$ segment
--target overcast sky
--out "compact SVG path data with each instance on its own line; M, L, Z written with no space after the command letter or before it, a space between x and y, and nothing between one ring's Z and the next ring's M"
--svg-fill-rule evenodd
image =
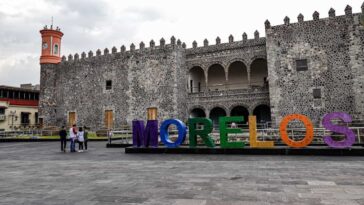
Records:
M119 50L121 45L125 45L128 50L131 43L137 44L137 49L142 40L147 46L152 38L158 46L160 37L165 37L167 43L172 35L186 43L190 48L193 40L197 41L200 46L206 37L210 43L214 43L217 36L221 38L223 42L227 42L229 34L233 34L236 40L241 40L243 31L248 34L248 38L252 38L256 29L264 37L264 21L268 18L272 25L282 24L285 16L290 17L291 22L295 22L299 13L303 14L306 20L311 20L313 11L317 10L322 18L327 17L330 6L336 10L336 15L343 15L347 4L352 5L354 13L361 12L362 1L356 0L244 0L97 0L0 0L0 85L8 85L17 86L22 83L29 83L38 84L40 71L39 58L41 47L41 40L39 30L45 25L51 23L51 17L54 16L54 25L60 27L64 33L62 41L62 55L72 54L97 50L116 46Z

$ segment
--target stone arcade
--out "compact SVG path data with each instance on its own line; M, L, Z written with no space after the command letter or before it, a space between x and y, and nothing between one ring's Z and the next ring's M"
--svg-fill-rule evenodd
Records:
M206 38L200 48L195 40L190 48L186 48L186 44L172 36L168 45L162 37L158 47L153 40L146 46L142 41L137 49L132 43L128 52L124 45L118 50L115 46L111 49L97 50L95 55L91 52L60 57L61 39L63 34L57 29L45 28L41 31L43 41L41 63L41 84L40 117L45 125L55 125L59 126L76 122L94 129L119 127L125 124L130 124L135 119L146 119L145 110L151 107L157 107L159 120L177 118L186 121L188 117L210 117L217 127L219 116L243 116L247 120L249 115L256 115L258 124L270 122L276 127L285 115L299 113L307 116L318 126L324 114L337 111L349 113L355 120L364 119L364 47L363 4L361 13L353 13L350 6L345 7L345 15L336 16L333 9L329 9L329 17L320 19L318 11L313 13L313 20L304 21L304 15L298 15L298 22L291 23L289 18L285 16L283 25L271 26L269 21L264 22L266 37L260 37L258 30L250 40L245 32L241 40L237 40L231 35L228 39L228 43L221 43L221 39L217 36L215 45L210 45Z

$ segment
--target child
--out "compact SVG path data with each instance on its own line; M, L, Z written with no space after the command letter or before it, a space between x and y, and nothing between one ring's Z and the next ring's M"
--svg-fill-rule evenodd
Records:
M79 133L78 131L77 136L79 144L79 152L83 152L84 150L84 132L82 127L79 128Z

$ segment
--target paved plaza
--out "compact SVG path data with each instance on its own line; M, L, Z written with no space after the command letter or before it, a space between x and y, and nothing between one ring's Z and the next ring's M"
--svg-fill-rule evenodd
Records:
M105 142L91 142L89 151L82 153L61 153L57 142L34 142L32 143L0 143L0 205L11 205L24 204L28 205L59 204L91 205L138 204L159 205L163 204L174 205L269 204L331 204L364 205L364 157L326 157L304 156L253 156L231 155L198 155L124 154L124 149L119 148L109 149L105 148Z

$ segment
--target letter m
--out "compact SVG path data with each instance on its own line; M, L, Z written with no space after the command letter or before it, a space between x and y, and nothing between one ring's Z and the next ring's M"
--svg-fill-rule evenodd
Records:
M149 147L149 146L153 147L157 147L158 145L158 120L148 120L147 123L146 128L144 125L144 121L138 120L134 120L132 123L133 131L133 146L136 147Z

